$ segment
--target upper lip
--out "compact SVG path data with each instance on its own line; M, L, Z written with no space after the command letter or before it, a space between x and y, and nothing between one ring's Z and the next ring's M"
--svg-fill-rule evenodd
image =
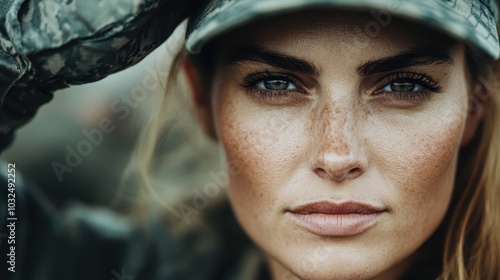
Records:
M332 215L351 214L372 214L379 213L385 211L385 209L367 204L356 202L348 202L338 203L327 201L319 201L317 202L307 203L291 209L289 211L296 214L328 214Z

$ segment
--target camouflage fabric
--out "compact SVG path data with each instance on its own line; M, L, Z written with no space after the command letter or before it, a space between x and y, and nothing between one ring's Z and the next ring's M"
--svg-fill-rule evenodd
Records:
M190 20L186 37L186 50L195 53L199 52L204 44L216 36L238 25L246 23L261 16L310 7L344 7L376 9L424 23L467 42L476 50L491 59L497 59L500 53L496 25L498 18L498 3L492 0L284 0L137 0L0 0L0 151L11 142L15 129L31 119L39 107L51 99L53 91L70 85L93 82L136 63L164 41L181 21L190 15L200 14ZM208 2L208 8L203 11Z
M403 17L428 25L445 33L463 40L480 53L491 59L497 59L500 55L500 49L496 26L498 19L498 3L492 0L358 0L215 0L200 16L190 21L186 38L186 49L193 53L198 53L206 42L231 28L248 22L260 17L264 16L307 8L325 8L329 7L336 8L361 8L376 11L383 10L389 15Z
M52 0L0 0L0 137L0 151L10 143L15 129L33 117L39 106L49 101L54 90L73 84L81 84L96 81L138 62L166 39L180 22L186 18L194 0L179 1L175 0Z

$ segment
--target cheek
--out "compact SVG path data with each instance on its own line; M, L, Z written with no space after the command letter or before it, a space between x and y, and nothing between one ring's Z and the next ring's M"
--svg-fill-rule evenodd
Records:
M392 202L393 213L400 218L395 219L399 233L404 232L420 240L430 235L441 222L446 212L452 195L459 147L465 121L464 110L458 106L454 110L450 110L447 114L420 114L420 116L413 116L394 118L390 123L378 124L374 120L372 127L372 134L378 136L367 143L371 152L371 162L377 175L385 186L390 186L390 193L385 193ZM385 126L384 133L373 131L381 126Z
M288 174L290 169L294 168L295 159L298 155L298 149L300 145L300 138L298 134L293 132L294 130L293 126L301 126L291 120L283 119L283 115L277 116L273 118L260 119L252 117L251 112L245 117L245 112L239 111L238 115L225 115L229 121L220 120L220 138L221 142L224 147L228 161L236 171L234 175L252 186L258 186L264 177L271 186L273 181L278 180L284 174Z
M247 97L242 93L235 93L227 94L221 93L214 103L216 128L219 140L225 152L226 159L230 169L229 198L239 219L247 230L254 225L255 220L271 219L271 215L261 215L257 217L258 213L266 213L265 208L271 213L275 211L280 192L284 191L283 186L290 180L290 176L303 162L302 150L308 137L304 137L305 124L302 118L298 118L294 109L275 110L275 112L266 112L263 118L262 110L256 111L255 106L250 106Z
M298 162L299 148L302 146L300 134L295 131L303 131L302 126L299 122L286 119L282 114L274 118L271 113L266 119L260 119L249 116L244 116L240 110L239 114L232 117L229 124L221 120L219 132L220 140L225 150L228 161L235 170L234 175L252 186L259 186L264 178L270 186L273 182L282 181L283 175L290 174L290 171L296 168Z

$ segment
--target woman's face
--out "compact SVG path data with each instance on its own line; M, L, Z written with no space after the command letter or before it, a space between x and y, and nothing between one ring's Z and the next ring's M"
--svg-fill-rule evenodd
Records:
M375 19L368 15L327 12L310 12L283 16L245 27L224 37L219 43L211 88L202 93L211 95L211 105L198 104L198 111L210 112L210 120L204 125L211 126L224 150L229 164L235 168L230 174L229 197L237 218L246 232L265 253L274 279L371 279L375 277L390 279L398 276L409 264L411 256L432 234L441 223L449 205L453 189L458 152L467 126L468 85L464 63L464 47L426 29L394 19L376 35L365 33L365 26Z

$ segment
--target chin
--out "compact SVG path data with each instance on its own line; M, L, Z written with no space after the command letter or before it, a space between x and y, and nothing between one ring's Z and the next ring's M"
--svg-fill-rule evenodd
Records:
M375 279L379 273L378 273L371 268L364 267L364 265L353 266L347 265L348 266L339 265L335 263L329 263L325 264L317 265L317 268L313 269L302 269L298 271L293 271L294 275L292 273L288 273L290 277L283 277L278 279L290 279L315 280L354 280Z
M387 274L395 264L397 260L389 258L382 252L371 251L363 246L353 246L350 248L346 246L321 246L314 249L304 249L285 252L282 264L287 270L292 271L283 273L285 275L277 275L276 279L332 280L346 280L375 279L379 276Z

